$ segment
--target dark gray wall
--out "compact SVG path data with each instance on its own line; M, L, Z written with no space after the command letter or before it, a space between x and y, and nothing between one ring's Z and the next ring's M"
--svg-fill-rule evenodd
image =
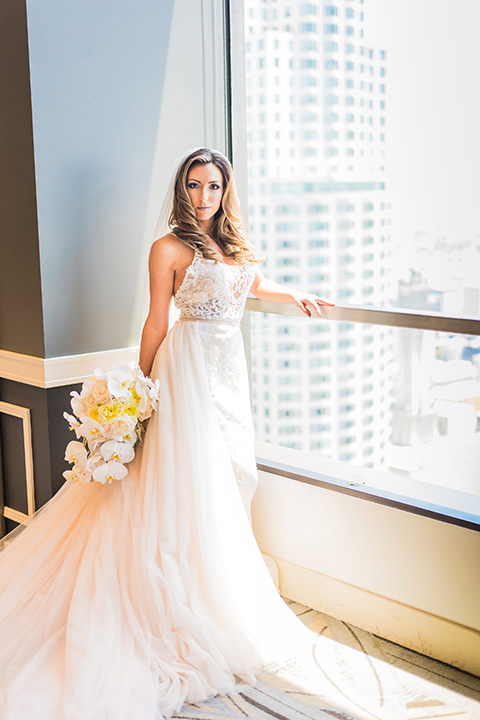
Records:
M64 459L65 448L69 441L75 438L63 416L63 411L70 411L70 391L75 390L80 391L80 386L76 385L47 389L34 387L0 378L0 399L5 402L30 409L35 483L35 499L37 508L44 504L64 483L63 471L71 468ZM5 504L21 512L27 512L27 508L22 423L21 419L0 413L0 434L1 442L0 465L4 488Z
M36 211L36 205L27 32L25 3L21 0L0 3L0 265L0 349L44 358L43 320Z

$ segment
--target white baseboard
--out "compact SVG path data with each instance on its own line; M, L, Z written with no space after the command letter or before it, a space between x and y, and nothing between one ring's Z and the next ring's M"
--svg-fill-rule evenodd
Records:
M280 591L283 596L366 630L403 646L461 669L480 677L480 632L473 629L398 602L273 556L280 575Z
M136 363L138 358L138 347L132 347L67 356L44 359L3 350L0 350L0 377L6 379L36 387L49 388L81 383L93 373L94 369L99 368L105 371L109 370L115 365Z

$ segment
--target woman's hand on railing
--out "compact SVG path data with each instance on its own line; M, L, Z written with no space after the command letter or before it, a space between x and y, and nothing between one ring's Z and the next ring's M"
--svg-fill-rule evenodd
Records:
M321 317L321 307L324 306L333 307L334 303L326 299L310 293L302 293L298 291L292 291L290 294L292 301L305 314L310 318L312 315L312 308L318 317Z

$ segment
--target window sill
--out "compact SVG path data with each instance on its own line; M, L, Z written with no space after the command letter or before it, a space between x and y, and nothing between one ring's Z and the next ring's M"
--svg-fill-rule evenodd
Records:
M287 448L260 441L256 441L256 453L258 470L285 477L312 485L353 496L361 499L470 529L480 531L480 496L401 477L385 472L365 468L307 452ZM400 483L402 492L398 491Z

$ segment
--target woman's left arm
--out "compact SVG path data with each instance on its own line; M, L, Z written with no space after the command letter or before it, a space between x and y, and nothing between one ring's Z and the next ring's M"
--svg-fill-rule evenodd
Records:
M311 306L317 315L321 318L320 306L334 306L334 303L310 293L306 293L289 288L268 279L263 274L257 266L254 280L250 290L257 299L278 302L292 302L298 306L305 314L311 317L312 313L310 307Z

